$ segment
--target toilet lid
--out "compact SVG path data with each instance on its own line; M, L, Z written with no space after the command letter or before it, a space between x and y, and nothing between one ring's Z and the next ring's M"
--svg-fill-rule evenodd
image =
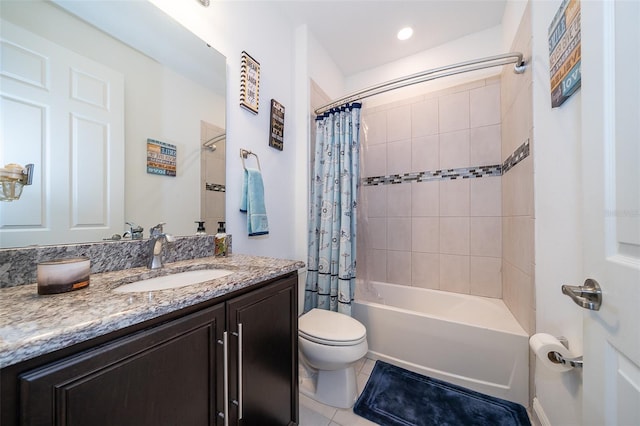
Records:
M343 346L354 345L360 343L366 339L366 328L358 321L347 315L322 309L315 308L300 317L298 323L300 335L305 338L316 343L339 346Z

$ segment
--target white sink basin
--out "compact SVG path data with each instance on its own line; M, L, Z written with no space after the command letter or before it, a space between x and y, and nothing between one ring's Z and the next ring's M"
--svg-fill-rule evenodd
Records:
M222 269L204 269L202 270L188 271L179 273L147 279L119 286L114 291L119 293L140 292L163 290L177 288L200 283L223 277L232 274L234 271Z

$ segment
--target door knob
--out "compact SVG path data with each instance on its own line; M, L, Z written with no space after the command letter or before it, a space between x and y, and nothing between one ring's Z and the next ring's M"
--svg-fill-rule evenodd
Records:
M583 286L562 285L562 293L569 296L576 304L586 309L598 311L602 303L602 292L600 287L596 280L587 278Z

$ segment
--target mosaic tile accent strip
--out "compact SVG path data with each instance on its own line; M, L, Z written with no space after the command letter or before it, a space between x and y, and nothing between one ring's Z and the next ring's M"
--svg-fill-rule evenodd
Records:
M530 151L529 142L528 138L524 143L515 150L513 154L508 157L504 162L502 166L502 174L506 174L505 173L527 157L529 156Z
M377 176L362 178L361 182L363 186L371 186L417 182L463 179L478 178L503 175L521 161L529 156L530 151L529 144L529 138L524 143L515 150L513 154L508 157L503 164L462 168L407 173L384 176Z
M205 183L205 189L208 191L222 192L226 192L226 186L222 184L210 183Z
M501 176L501 165L491 165L489 166L480 166L464 168L448 169L400 174L396 174L387 176L380 176L363 178L362 181L363 186L371 186L391 184L396 184L412 182L419 182L462 179L479 178L487 176Z

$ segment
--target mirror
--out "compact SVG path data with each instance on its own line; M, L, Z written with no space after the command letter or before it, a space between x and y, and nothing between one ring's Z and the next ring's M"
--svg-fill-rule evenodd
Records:
M0 248L42 244L54 244L98 241L129 230L128 222L144 227L144 238L152 226L165 221L165 231L177 235L195 235L198 221L204 220L207 233L215 233L218 221L224 221L226 58L148 1L19 1L3 0L0 4L2 55L0 66L1 136L0 163L35 163L33 184L25 188L20 201L0 203Z

